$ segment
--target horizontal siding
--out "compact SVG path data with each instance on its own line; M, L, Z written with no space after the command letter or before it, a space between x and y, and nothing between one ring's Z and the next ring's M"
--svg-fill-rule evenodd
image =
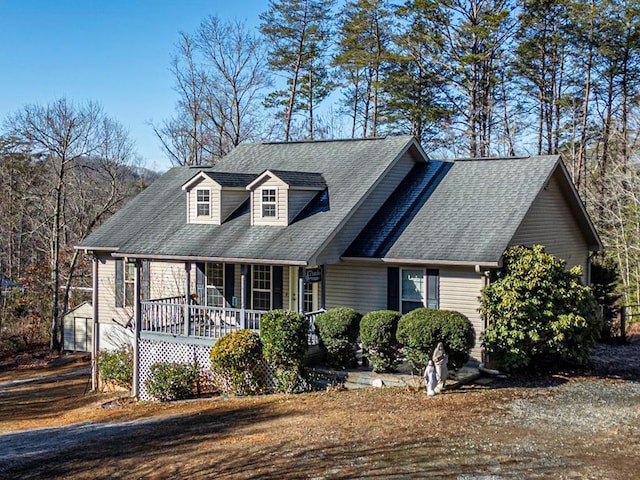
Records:
M188 200L189 210L188 214L189 222L193 224L220 224L220 188L216 183L209 179L203 179L196 185L190 188L188 195ZM196 191L198 189L209 189L210 193L210 217L197 217L196 212L197 198Z
M360 266L345 264L327 265L326 274L326 308L332 308L345 306L353 308L360 313L364 314L372 311L387 309L387 271L386 267Z
M562 192L560 185L555 174L548 184L535 201L519 227L510 244L530 246L534 244L543 244L547 252L566 260L568 267L580 265L584 270L589 253L588 246L578 224L575 219Z
M115 307L115 294L116 290L115 277L115 259L103 259L99 262L98 269L98 290L99 294L98 305L98 318L100 323L118 323L125 326L133 316L133 307Z
M249 196L249 191L225 190L224 188L221 192L221 221L223 221L237 209Z
M481 361L480 335L484 329L484 323L480 317L479 308L479 298L481 289L484 284L483 277L472 270L460 269L440 269L440 308L444 310L449 310L456 311L466 316L470 321L473 326L475 332L476 338L475 346L471 353L471 356L474 360Z
M296 217L304 208L315 196L319 192L315 191L311 191L289 190L288 193L289 196L288 201L288 223L290 224Z
M336 262L361 231L376 213L413 167L415 164L413 157L407 152L390 170L384 177L380 183L368 197L356 212L352 216L320 255L317 263L321 264L326 263L331 264Z
M185 284L186 274L184 262L168 262L152 261L150 264L150 298L153 299L177 296L185 294ZM195 286L195 269L192 265L192 280Z

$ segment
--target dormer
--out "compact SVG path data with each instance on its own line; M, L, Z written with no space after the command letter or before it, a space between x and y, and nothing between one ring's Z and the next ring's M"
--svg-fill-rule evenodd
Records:
M250 196L245 186L257 176L253 174L246 174L206 171L201 171L183 185L182 189L186 191L187 213L187 224L211 224L220 225Z
M251 225L270 225L285 226L289 225L309 202L321 191L326 190L327 186L325 181L320 173L276 170L266 170L245 187L250 191Z

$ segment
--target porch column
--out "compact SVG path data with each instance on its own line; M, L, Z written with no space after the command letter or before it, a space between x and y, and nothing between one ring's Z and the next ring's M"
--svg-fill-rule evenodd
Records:
M92 372L92 391L96 391L98 388L98 375L97 360L99 345L99 323L98 318L99 314L98 297L98 287L99 283L98 278L98 273L99 259L95 253L92 258L92 291L93 323L92 346L91 366Z
M320 290L321 288L320 297L320 303L319 308L322 309L326 309L326 279L325 281L326 273L326 264L321 265L321 279Z
M298 309L299 313L304 314L304 281L305 267L299 267L298 270Z
M191 293L190 289L191 281L191 262L185 262L185 303L184 307L185 331L182 333L187 337L190 333L190 311ZM204 302L204 298L199 300Z
M139 376L140 364L139 346L141 319L141 290L140 286L141 270L141 261L137 258L135 262L134 285L134 334L133 357L133 370L132 393L132 397L138 398L139 394L139 384L140 380Z
M247 264L241 264L241 280L240 309L240 322L241 328L246 328L245 307L246 309L246 286L247 268Z

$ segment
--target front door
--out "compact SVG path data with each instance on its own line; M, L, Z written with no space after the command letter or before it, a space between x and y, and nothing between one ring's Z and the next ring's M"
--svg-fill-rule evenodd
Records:
M289 301L288 308L292 311L299 311L299 286L298 282L299 276L299 267L289 267ZM317 311L319 307L319 283L304 283L304 312L310 312Z

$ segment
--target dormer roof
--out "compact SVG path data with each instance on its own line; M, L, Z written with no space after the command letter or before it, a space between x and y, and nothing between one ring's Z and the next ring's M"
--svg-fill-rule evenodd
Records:
M252 189L267 177L276 178L280 180L291 188L293 189L316 190L321 191L327 189L327 184L322 174L318 173L297 171L279 170L271 170L267 169L255 178L252 182L247 185L247 189Z
M183 190L188 190L195 184L201 180L207 178L213 181L221 187L226 188L239 188L243 189L256 178L256 174L235 173L229 172L207 171L200 171L185 183L181 186Z

